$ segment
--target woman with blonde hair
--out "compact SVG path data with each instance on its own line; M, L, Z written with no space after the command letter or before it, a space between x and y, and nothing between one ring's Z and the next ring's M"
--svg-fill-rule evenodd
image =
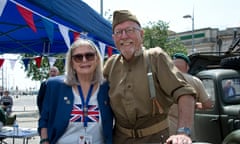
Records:
M59 76L49 79L47 83L47 89L43 105L42 113L41 113L39 121L39 130L41 138L40 144L74 144L78 143L99 144L112 144L112 135L113 117L109 102L108 91L108 84L104 79L102 71L103 67L103 62L98 48L92 41L78 38L71 46L66 55L66 72L65 76Z

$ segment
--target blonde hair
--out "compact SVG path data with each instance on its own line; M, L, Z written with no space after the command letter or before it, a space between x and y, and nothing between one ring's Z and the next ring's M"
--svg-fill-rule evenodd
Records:
M65 71L66 71L65 83L68 85L72 86L75 85L79 85L79 84L76 73L72 66L72 52L77 48L80 46L89 46L95 51L97 56L99 60L93 77L92 82L92 83L96 83L97 82L102 83L104 81L103 72L103 60L100 53L99 48L90 40L79 38L75 40L68 51L66 55Z

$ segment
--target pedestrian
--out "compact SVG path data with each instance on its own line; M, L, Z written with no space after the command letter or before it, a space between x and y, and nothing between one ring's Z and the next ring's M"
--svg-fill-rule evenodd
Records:
M201 80L198 78L189 74L188 73L189 68L190 64L190 60L187 55L186 55L183 53L175 53L173 57L173 61L175 65L183 74L184 78L196 91L196 99L195 108L198 109L210 109L213 107L213 103L211 99L208 95ZM169 129L170 135L175 134L175 133L177 129L178 111L178 109L177 104L173 104L170 109L168 117L169 119ZM192 128L192 133L191 135L192 139L196 139L193 137L195 137L194 126Z
M37 99L37 104L39 112L40 115L42 109L42 105L44 97L46 90L46 86L47 80L46 80L41 83L40 88L38 92ZM59 69L55 66L54 66L50 68L49 73L49 77L54 77L59 75Z
M40 144L75 144L84 142L90 144L112 144L112 137L113 117L109 101L108 92L108 84L104 79L102 71L103 67L103 61L97 46L92 41L85 39L79 39L75 40L68 51L66 57L66 72L65 76L60 76L49 78L47 85L46 94L43 102L43 106L39 121L39 130L41 138Z
M5 91L4 92L2 98L0 100L0 104L3 105L4 105L4 109L2 109L6 112L7 116L11 115L12 112L13 100L12 96L9 95L9 91L7 90Z
M107 60L104 69L104 75L109 82L109 94L111 106L115 117L115 125L113 135L113 143L116 144L160 143L169 143L173 142L175 144L191 143L190 132L190 128L192 124L194 111L194 104L195 90L184 79L181 73L174 65L171 59L162 49L158 47L147 50L143 47L143 40L144 32L136 16L127 10L118 10L113 12L113 21L112 25L113 35L112 35L116 48L122 53L119 55L114 55ZM178 124L178 133L169 137L168 123L167 119L168 111L173 102L178 103L178 107L180 111ZM152 77L154 84L150 82ZM152 92L155 87L156 93ZM152 75L149 71L152 70Z

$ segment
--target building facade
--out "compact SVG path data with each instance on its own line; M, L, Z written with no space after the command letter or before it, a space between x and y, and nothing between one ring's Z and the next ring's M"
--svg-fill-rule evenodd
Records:
M194 30L194 39L192 39L192 35L193 35L192 31L188 31L179 33L171 33L169 37L170 39L179 38L183 44L187 47L188 51L188 55L189 54L197 52L226 52L232 45L240 35L240 27L235 27L233 28L228 28L224 30L220 30L216 28L208 28L198 29ZM192 45L192 40L194 40L193 44Z

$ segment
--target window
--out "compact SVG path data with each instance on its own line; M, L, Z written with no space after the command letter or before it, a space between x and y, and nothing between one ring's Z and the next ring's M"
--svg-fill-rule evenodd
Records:
M215 104L215 90L214 81L211 79L203 79L202 82L208 95L211 100L212 100L213 104Z
M239 100L240 102L240 79L238 78L233 78L229 79L226 79L222 80L222 85L223 99L225 103L238 104L240 103Z

